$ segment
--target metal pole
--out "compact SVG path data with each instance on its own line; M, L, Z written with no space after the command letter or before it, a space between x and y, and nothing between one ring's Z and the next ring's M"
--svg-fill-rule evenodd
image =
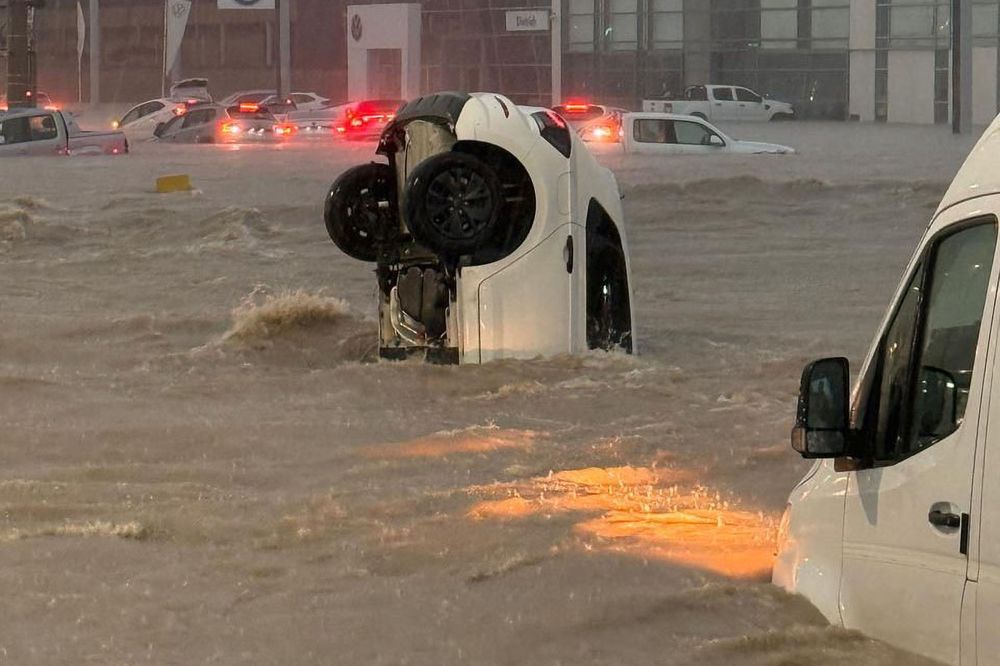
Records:
M282 99L289 97L291 93L291 58L290 49L291 43L290 28L290 8L291 0L277 0L278 22L279 69L278 74L278 93Z
M551 37L551 80L552 106L562 103L562 0L552 0L550 33Z
M89 36L90 56L90 104L96 104L100 102L100 73L101 43L100 14L99 0L89 0L89 14L90 32Z
M29 44L28 7L27 0L11 0L7 6L7 84L8 102L11 107L24 107L34 105L30 94L31 88L31 68L29 50Z
M972 88L973 84L972 65L972 16L970 0L952 0L952 125L953 134L970 133L972 122Z

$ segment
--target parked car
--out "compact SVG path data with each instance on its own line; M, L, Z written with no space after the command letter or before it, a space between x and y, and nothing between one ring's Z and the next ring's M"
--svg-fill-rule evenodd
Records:
M382 358L401 358L415 355L439 362L478 363L499 359L581 352L588 349L621 349L630 353L635 349L629 257L619 190L612 172L600 166L560 115L548 109L520 107L499 94L441 93L418 98L403 106L383 131L376 152L388 161L357 166L342 174L331 187L324 212L328 233L339 248L351 257L375 264L378 279L379 347Z
M29 90L28 97L34 96L34 107L46 110L59 110L59 105L55 103L47 93L40 91L36 91L32 94ZM0 98L0 111L5 111L10 110L6 96Z
M339 136L349 140L376 140L394 119L397 112L404 103L400 100L390 99L365 100L351 104L345 106L343 116L339 122L335 123L334 129Z
M794 107L789 103L769 99L745 87L725 85L696 85L686 88L683 100L643 100L642 111L671 113L697 116L707 120L718 121L757 121L790 120L795 117Z
M314 92L292 92L290 98L295 105L297 110L307 111L326 108L329 104L330 100L321 96Z
M177 116L185 114L190 106L203 103L197 100L175 100L168 98L160 98L142 103L131 108L121 118L111 125L116 129L120 129L133 141L146 140L152 138L155 128Z
M296 128L292 125L278 121L268 109L253 103L245 103L226 108L220 104L205 104L192 107L184 114L176 117L161 125L153 132L158 141L181 143L239 143L286 140L295 134Z
M203 78L192 78L179 81L171 86L169 96L146 101L131 108L118 120L112 124L113 128L123 130L132 141L148 140L153 137L153 132L157 126L185 113L191 107L213 101L208 91L208 80Z
M245 90L235 92L219 101L220 104L226 107L230 107L238 105L241 103L259 103L268 98L278 94L275 89L257 89L255 90Z
M552 108L560 114L581 137L584 141L603 142L618 142L621 136L622 116L629 111L621 108L592 104L581 101L570 101Z
M299 108L287 114L287 121L294 124L301 130L309 132L335 132L337 127L345 127L346 111L352 104L334 104L329 101L326 105L318 108L306 109Z
M92 155L101 154L114 155L128 153L129 147L125 136L121 131L105 132L82 131L69 114L56 110L34 109L16 109L0 113L0 156L47 155Z
M681 154L792 154L796 151L785 145L738 140L732 138L710 123L698 117L673 114L639 112L623 114L622 119L621 144L627 153L672 155Z
M979 141L944 196L904 274L851 391L848 364L846 358L828 358L809 364L803 373L792 441L793 449L816 462L792 492L781 524L773 582L806 597L831 621L949 665L1000 664L1000 456L1000 374L996 370L1000 308L997 293L1000 265L997 254L1000 178L999 119Z

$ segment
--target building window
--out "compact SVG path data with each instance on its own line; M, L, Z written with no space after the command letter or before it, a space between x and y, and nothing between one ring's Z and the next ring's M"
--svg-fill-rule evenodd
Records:
M594 52L595 32L595 0L569 0L569 8L568 17L569 21L568 40L568 50L572 52Z
M650 0L650 48L655 50L682 49L684 36L683 21L683 0Z
M817 49L840 49L847 48L850 32L850 4L845 0L812 0L811 7L811 30L812 48Z
M609 49L614 50L628 50L635 51L638 47L638 15L637 8L638 0L609 0L610 17L608 37Z
M889 40L889 48L910 49L933 48L948 48L950 41L950 21L951 3L947 0L878 0L878 6L888 8L888 24L886 34Z
M799 22L798 13L799 0L761 0L761 47L776 49L795 49L797 44Z

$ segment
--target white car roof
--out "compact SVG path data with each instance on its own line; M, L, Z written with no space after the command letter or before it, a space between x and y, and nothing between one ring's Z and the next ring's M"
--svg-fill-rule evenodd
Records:
M990 194L1000 193L1000 168L997 163L1000 159L1000 116L998 116L984 133L969 155L948 189L937 210L937 214L950 207L967 200Z

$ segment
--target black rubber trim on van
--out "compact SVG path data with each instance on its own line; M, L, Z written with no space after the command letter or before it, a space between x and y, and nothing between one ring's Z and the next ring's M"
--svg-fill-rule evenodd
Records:
M401 106L392 122L384 129L379 142L377 153L381 155L388 155L399 150L396 139L398 129L415 120L428 120L446 124L453 128L466 104L472 98L468 93L460 92L442 92L419 97Z

